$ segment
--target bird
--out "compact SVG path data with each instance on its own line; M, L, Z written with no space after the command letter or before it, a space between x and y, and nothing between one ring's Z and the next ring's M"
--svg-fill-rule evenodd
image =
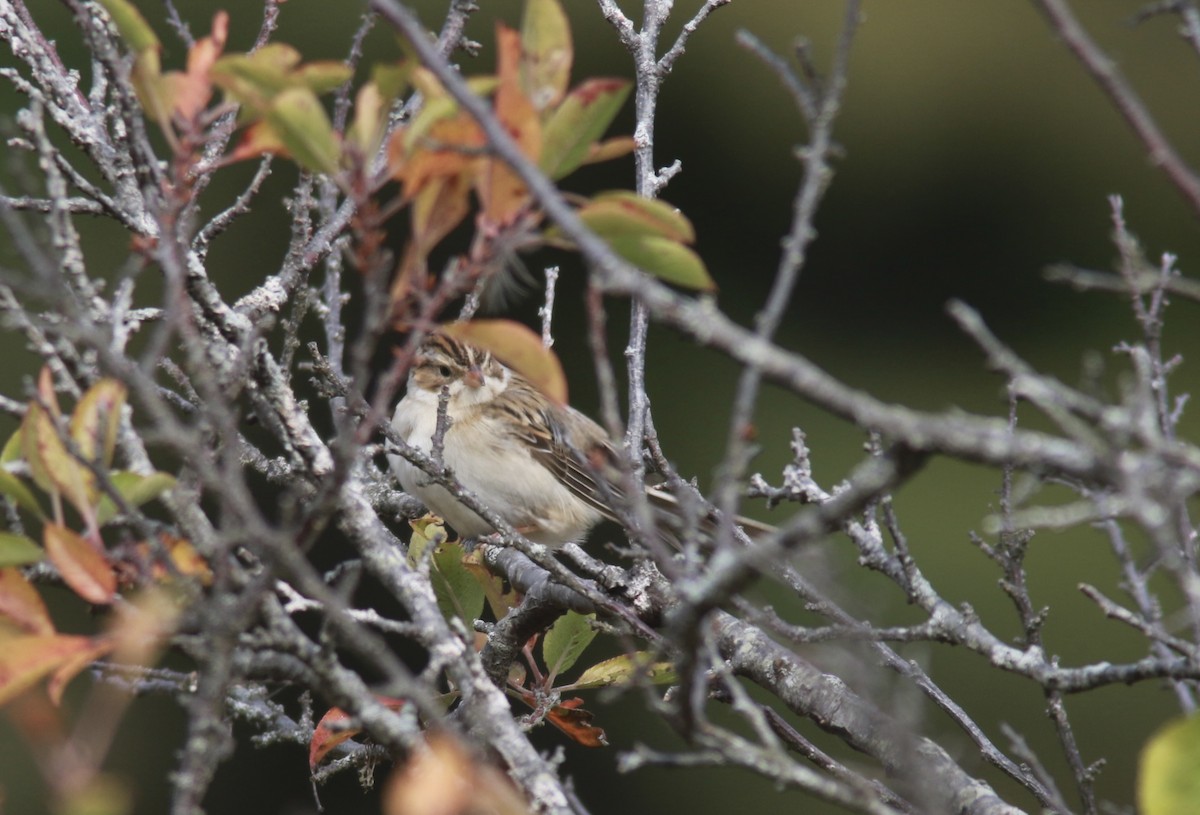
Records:
M582 542L594 526L605 519L621 522L613 507L625 494L619 456L606 431L583 412L554 400L486 350L436 330L421 342L412 360L405 393L395 408L391 426L406 443L428 455L433 451L440 402L445 391L447 424L442 441L442 461L463 487L529 540L555 549L569 542ZM493 526L401 455L388 454L389 466L404 491L420 500L464 538L477 538L496 532ZM653 526L663 539L676 544L688 524L675 497L660 488L647 488ZM771 529L739 518L752 534ZM715 520L706 517L701 524L715 529Z

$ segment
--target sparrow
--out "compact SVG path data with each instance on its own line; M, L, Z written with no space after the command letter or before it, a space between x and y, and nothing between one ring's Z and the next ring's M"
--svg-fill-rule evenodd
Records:
M499 361L491 352L435 331L420 344L409 372L406 394L396 405L391 425L410 446L432 455L440 401L445 390L448 423L442 442L442 460L460 484L530 540L555 549L568 542L581 542L603 518L621 522L611 505L624 495L618 454L604 429L580 411L551 399L522 376ZM403 489L445 520L463 538L479 537L495 531L490 524L400 455L388 455L390 467ZM654 526L665 540L675 540L686 525L675 498L659 488L647 488ZM738 518L755 532L770 529Z

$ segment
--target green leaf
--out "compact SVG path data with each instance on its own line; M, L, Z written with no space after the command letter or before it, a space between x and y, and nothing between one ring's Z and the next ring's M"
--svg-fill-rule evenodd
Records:
M1138 808L1140 815L1179 815L1197 812L1200 803L1200 714L1175 720L1159 730L1144 747L1141 754L1137 786Z
M695 233L691 223L678 209L663 201L643 197L629 191L618 190L598 194L577 211L579 216L589 228L604 238L635 235L657 235L681 243L692 243L695 239Z
M11 498L20 506L40 518L44 519L45 515L39 502L32 492L24 483L12 473L0 466L0 493Z
M474 621L482 614L485 597L484 589L476 577L463 563L464 551L460 542L444 542L433 551L433 584L439 607L446 618L456 616L463 620L470 631Z
M23 535L9 532L0 532L0 568L25 565L41 561L45 556L45 551L31 539Z
M318 95L333 91L350 79L353 73L349 66L340 61L317 61L304 64L292 74L294 80Z
M295 161L307 170L328 175L336 174L340 153L340 147L327 114L312 90L305 87L295 87L283 91L274 98L266 111L264 119L279 138Z
M673 664L669 662L652 662L650 654L641 651L631 654L618 656L598 663L586 669L576 681L569 686L575 690L625 684L638 675L653 684L673 684L679 680Z
M543 142L539 163L540 168L554 180L564 177L580 166L585 160L592 144L603 135L622 106L630 90L630 82L621 79L597 78L585 82L571 91L545 122L542 135Z
M612 249L619 255L648 273L667 282L681 287L705 291L716 291L716 285L709 275L703 261L689 248L668 238L653 234L611 237L607 241Z
M109 474L109 478L126 503L133 507L140 506L154 499L175 486L177 480L167 473L157 472L147 475L124 471L116 471ZM100 499L97 511L97 524L102 525L113 519L118 511L116 504L105 494Z
M595 619L595 614L582 615L572 610L561 616L544 636L542 649L543 657L551 679L571 667L598 633L589 623Z
M272 97L293 85L291 71L300 62L300 53L290 46L282 43L270 43L251 54L227 54L216 61L211 72L213 81L236 101L257 110L263 108Z
M567 89L573 57L573 49L570 29L567 18L557 0L527 0L520 35L522 54L520 65L521 86L537 111L542 111L559 103Z
M150 49L158 49L160 45L159 39L134 5L126 0L98 0L111 17L122 39L133 53L137 54Z

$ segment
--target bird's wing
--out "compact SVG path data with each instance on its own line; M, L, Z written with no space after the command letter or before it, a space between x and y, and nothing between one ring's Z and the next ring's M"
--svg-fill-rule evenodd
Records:
M573 494L610 520L617 520L609 505L609 499L617 493L617 488L606 480L603 487L597 474L616 467L616 454L597 424L571 408L546 403L544 399L518 388L510 386L493 400L488 407L506 414L504 424L529 450L533 458L546 469Z

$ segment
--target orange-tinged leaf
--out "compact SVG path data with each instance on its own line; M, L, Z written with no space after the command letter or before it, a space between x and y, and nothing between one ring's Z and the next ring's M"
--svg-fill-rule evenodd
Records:
M531 200L526 185L507 163L500 159L486 159L479 163L475 179L475 189L480 202L482 220L491 228L500 228L513 222L526 208Z
M522 48L521 71L522 86L536 109L542 111L559 103L563 97L568 85L573 56L571 33L567 18L557 0L526 0L520 38Z
M82 598L94 604L108 604L115 598L117 582L116 574L102 552L78 534L63 526L53 523L46 523L43 532L43 541L47 555L59 571L65 583Z
M105 638L97 638L92 640L90 648L82 649L62 662L53 672L47 685L47 693L50 699L56 706L61 704L62 695L70 681L93 662L107 655L113 650L114 644Z
M211 70L216 61L220 57L227 39L229 18L226 12L218 11L214 16L210 35L196 42L189 51L186 73L170 72L163 79L170 85L169 96L172 107L176 115L185 120L192 120L207 106L212 96L212 84Z
M541 152L542 137L540 120L534 107L521 85L521 60L522 52L520 36L516 31L502 24L497 24L497 77L499 82L496 93L495 110L497 118L525 155L536 162ZM524 184L505 162L494 158L481 161L475 183L484 221L494 225L508 224L529 202L529 195Z
M39 635L49 635L54 633L55 629L44 602L39 594L17 568L0 568L0 614L14 621L19 627L32 634Z
M503 363L519 373L545 394L561 404L567 404L567 383L561 363L554 353L543 346L540 336L524 325L511 320L497 319L483 319L451 323L438 329L451 336L490 351Z
M334 707L325 713L317 725L310 741L309 758L310 771L315 769L336 746L352 738L362 731L361 727L357 726L349 715L339 708ZM405 706L406 700L383 696L375 696L376 700L392 711L397 711Z
M500 577L492 573L483 560L482 553L482 547L476 547L473 551L464 556L462 560L463 566L474 574L475 578L483 588L485 596L494 616L498 620L503 618L517 603L518 599L517 592L511 588L505 589L505 581Z
M500 23L497 27L497 75L498 83L495 100L495 112L497 117L527 157L537 161L541 146L541 130L540 121L532 103L521 84L521 61L522 51L519 33Z
M529 815L530 809L505 774L471 755L455 737L443 732L429 734L424 746L414 750L403 767L392 774L384 790L382 808L384 815L465 815L469 813L487 813L491 815Z
M578 744L589 747L600 747L608 745L605 732L602 728L592 725L593 714L582 708L583 698L576 697L565 701L553 707L546 715L545 719Z
M470 208L468 197L469 187L463 175L450 174L432 178L414 198L411 211L412 229L412 240L416 245L422 259L448 234L461 223L468 213Z
M239 142L230 155L230 161L238 161L257 157L267 153L274 154L286 154L286 149L282 141L272 128L264 122L259 121L245 130Z
M704 291L715 291L717 287L699 256L689 248L673 240L657 235L648 234L608 237L607 242L616 253L648 273L674 285Z
M390 778L383 795L383 812L387 815L456 815L467 812L473 797L475 765L471 758L453 737L439 733L430 736L425 747L414 750L404 767Z
M465 176L476 161L479 152L486 142L477 124L467 114L461 113L436 121L425 131L425 135L410 147L406 147L406 135L398 134L389 147L396 179L403 182L405 197L410 199L416 196L431 179L442 177Z
M10 637L0 640L0 706L6 703L73 658L92 649L94 645L92 637L57 635L35 635Z
M175 571L184 576L194 578L203 586L211 586L213 578L213 574L206 560L199 554L188 540L170 535L166 533L161 533L159 539L167 554ZM155 559L151 568L151 575L155 580L168 582L175 577L167 566ZM155 557L148 543L142 542L137 545L137 552L146 559Z
M337 171L340 154L340 147L327 114L312 90L305 87L294 87L279 93L265 111L265 121L296 162L310 171L332 175Z
M542 144L538 160L540 168L554 180L564 177L580 166L589 154L593 144L601 138L621 108L630 90L630 83L626 80L611 78L596 78L587 81L570 91L562 102L546 120L542 133Z

